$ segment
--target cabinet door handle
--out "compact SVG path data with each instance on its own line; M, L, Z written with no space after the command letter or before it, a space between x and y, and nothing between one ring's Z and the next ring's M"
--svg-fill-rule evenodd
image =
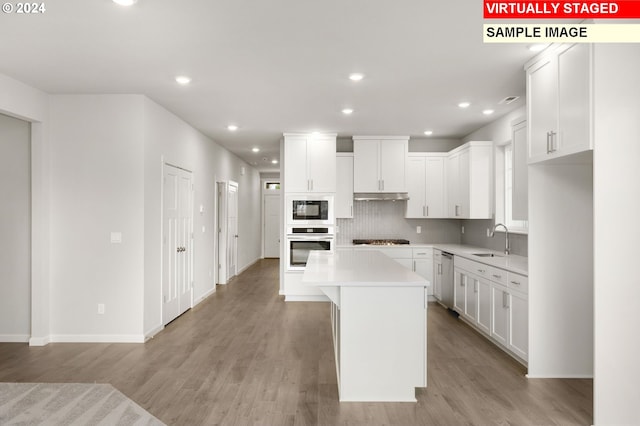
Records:
M478 281L474 280L474 293L478 293Z
M549 152L555 152L556 150L555 144L556 140L557 133L553 131L550 131L550 136L551 146L550 144L551 151Z
M413 270L415 273L416 269L416 262L414 259L413 264Z
M477 269L478 272L482 274L485 273L485 270L481 269Z
M493 274L493 277L497 279L501 279L501 275Z
M429 206L426 206L426 215L424 216L429 216Z
M512 284L519 286L521 285L520 282L515 281L511 281L511 285Z
M442 265L440 262L438 265L437 263L438 269L438 275L441 275L442 273Z
M426 210L424 205L423 208L423 216L426 216Z
M546 134L547 155L548 154L552 151L551 150L550 145L551 133L549 130Z
M503 308L507 309L509 308L508 299L509 294L508 293L503 291Z
M381 187L382 185L381 189L384 190L384 181L382 178L381 183Z

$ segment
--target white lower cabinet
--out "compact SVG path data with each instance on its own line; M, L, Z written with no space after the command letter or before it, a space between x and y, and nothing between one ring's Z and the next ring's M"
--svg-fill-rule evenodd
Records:
M510 330L508 344L511 351L524 360L528 361L528 296L512 291L510 292L509 315Z
M486 334L490 334L491 306L490 284L488 280L468 271L459 268L455 268L454 291L454 309L473 325Z
M377 250L381 252L403 266L413 271L430 282L430 286L427 289L427 293L430 297L434 296L434 288L435 282L434 275L434 251L432 247L414 248L403 246L387 247L370 247L356 248L364 250ZM439 270L441 271L441 265Z
M462 319L490 337L493 341L524 362L528 361L528 280L526 276L496 268L463 258L456 257L454 261L454 310L459 313Z
M508 298L508 292L506 288L494 283L491 286L491 297L492 301L491 314L491 337L497 342L505 346L508 346L509 323Z
M435 249L433 251L433 295L439 302L442 298L442 251Z

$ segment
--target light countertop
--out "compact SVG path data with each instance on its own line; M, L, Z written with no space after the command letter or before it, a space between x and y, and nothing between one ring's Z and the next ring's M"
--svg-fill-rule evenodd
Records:
M524 275L528 275L528 258L523 256L511 255L506 256L501 252L492 250L485 248L456 244L434 244L433 248L445 251L470 260L506 270ZM482 257L476 256L472 253L494 253L496 257Z
M311 251L305 269L302 282L309 285L336 286L365 286L369 287L384 286L399 286L422 287L430 286L430 282L378 251L372 250L342 250L338 248L333 253L325 251Z
M391 246L361 245L356 245L350 244L338 246L338 249L343 248L361 248L359 249L393 248L416 249L430 247L451 253L455 255L491 266L499 268L524 275L528 275L528 258L523 256L509 254L511 255L506 256L501 252L480 247L458 244L434 243L430 244L426 243L420 243L416 244ZM495 253L496 257L483 257L475 256L474 253Z

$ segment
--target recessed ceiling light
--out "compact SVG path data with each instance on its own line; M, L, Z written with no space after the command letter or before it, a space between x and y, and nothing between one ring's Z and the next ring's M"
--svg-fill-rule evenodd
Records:
M492 109L486 109L481 112L485 115L490 115L494 113L494 110Z
M273 164L278 164L278 160L274 159L270 162Z
M458 107L462 108L466 108L470 106L471 105L470 102L460 102L458 105Z
M349 108L344 108L346 109L342 109L342 113L346 115L349 115L353 113L353 109Z
M138 1L136 0L113 0L114 3L124 6L130 6L136 3Z
M231 124L227 126L227 129L230 131L234 131L238 130L238 126L236 125Z
M433 132L432 130L428 130L424 131L424 134L428 136L430 136L434 133Z
M182 76L178 76L175 78L176 82L182 85L185 85L190 83L191 82L191 78L187 76L181 75Z
M260 151L261 150L257 147L253 147L255 148L252 148L252 152L256 153Z
M353 81L359 81L363 79L364 77L364 75L360 73L353 73L349 75L349 79Z

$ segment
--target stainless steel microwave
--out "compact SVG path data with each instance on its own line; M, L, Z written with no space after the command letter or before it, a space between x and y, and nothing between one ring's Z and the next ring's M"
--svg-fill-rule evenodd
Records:
M309 195L297 196L291 195L287 197L287 207L286 211L287 217L287 223L293 225L334 225L334 195Z

